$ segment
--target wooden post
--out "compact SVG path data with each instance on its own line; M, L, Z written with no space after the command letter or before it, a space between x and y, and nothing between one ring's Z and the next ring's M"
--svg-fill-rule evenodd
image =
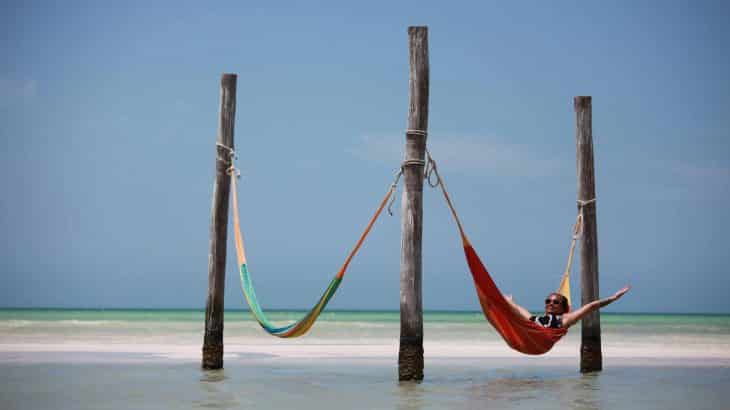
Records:
M223 74L221 78L221 98L217 139L216 174L211 215L210 246L208 273L208 292L206 305L204 341L202 351L202 369L221 369L223 365L223 343L224 297L227 237L230 184L230 176L227 172L232 163L231 152L225 147L234 148L234 131L236 100L236 90L237 78L236 74Z
M428 27L408 27L410 64L408 129L406 135L405 160L403 170L404 188L402 198L402 229L400 283L400 311L401 325L398 364L399 380L423 380L423 356L422 271L422 236L423 178L428 118L429 81L428 38Z
M578 200L587 201L596 198L595 193L594 160L592 134L592 100L590 96L576 96L574 100L574 107L576 114L576 141L578 193ZM580 256L581 278L581 301L583 305L599 299L599 276L597 230L596 215L596 201L583 205L583 236L581 240ZM602 370L601 334L600 329L600 315L599 310L589 314L582 319L581 357L580 371L584 373ZM579 211L582 206L578 203Z

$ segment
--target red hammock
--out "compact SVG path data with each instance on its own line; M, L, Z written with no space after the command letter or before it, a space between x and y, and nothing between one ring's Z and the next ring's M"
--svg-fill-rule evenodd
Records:
M472 246L464 235L464 252L473 278L477 293L484 315L511 348L525 354L538 355L548 352L556 342L567 333L567 329L561 328L544 328L514 312L494 282Z
M557 341L561 339L568 331L564 328L545 328L523 317L518 312L514 311L496 285L468 239L445 187L443 180L438 173L435 163L427 151L428 161L426 172L426 177L430 184L430 172L435 173L437 181L433 186L439 185L454 218L461 236L467 262L472 275L477 293L484 315L511 348L524 354L537 355L543 354L549 351ZM572 259L572 254L575 243L575 236L567 269L558 292L569 297L569 270Z

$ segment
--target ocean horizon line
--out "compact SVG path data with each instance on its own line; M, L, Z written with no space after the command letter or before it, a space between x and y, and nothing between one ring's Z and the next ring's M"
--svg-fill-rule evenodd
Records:
M174 307L172 308L148 307L54 307L50 306L32 307L0 306L0 310L9 311L86 311L90 312L99 311L122 312L192 312L205 313L205 308L196 308ZM654 316L730 316L730 312L681 312L677 311L671 312L649 311L645 312L631 311L602 311L600 315L624 315L637 316L641 315ZM336 308L334 309L328 309L324 312L337 313L399 313L399 309L348 309ZM423 314L482 314L481 310L439 309L424 310ZM269 308L265 311L273 313L305 313L309 309L299 308ZM245 312L249 312L249 309L232 308L234 309L225 309L224 312L238 313ZM532 311L540 311L540 309L529 309Z

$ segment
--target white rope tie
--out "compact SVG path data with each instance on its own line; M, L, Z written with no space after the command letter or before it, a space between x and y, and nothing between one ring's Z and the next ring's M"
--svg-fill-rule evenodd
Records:
M228 151L230 159L231 158L237 158L237 155L234 149L223 144L218 142L216 142L216 146L224 149Z
M581 207L583 207L596 202L596 198L592 198L594 199L586 200L577 200L577 204Z
M417 166L423 166L427 163L423 160L416 159L413 159L409 160L404 160L401 164L401 169L404 169L405 167L414 165Z
M408 134L424 136L425 138L427 135L427 131L423 130L411 129L406 129L405 133L408 135Z
M411 159L402 161L400 167L399 171L395 173L395 178L391 186L391 188L394 192L387 209L388 212L392 217L393 213L392 208L396 199L395 191L396 191L398 183L406 167L413 166L425 166L426 169L428 169L428 162L420 159ZM410 129L406 129L405 133L407 134L414 135L427 136L427 132L423 130Z
M241 174L239 170L234 166L234 160L238 158L237 154L234 149L216 141L216 146L224 149L228 151L229 158L228 161L230 165L226 170L226 174L230 176L234 176L234 174L236 178L239 178Z
M573 239L575 240L583 236L584 230L583 222L584 218L583 211L585 206L596 203L596 198L588 200L577 200L577 203L580 209L576 218L576 221L572 229L573 233Z

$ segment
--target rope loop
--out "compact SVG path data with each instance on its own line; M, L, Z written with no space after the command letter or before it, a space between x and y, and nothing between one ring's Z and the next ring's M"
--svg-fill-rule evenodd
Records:
M577 203L581 208L586 206L590 204L592 204L596 202L596 198L592 198L594 199L586 200L577 200Z
M229 160L232 161L238 158L238 156L235 150L234 149L223 144L222 143L216 142L216 146L224 149L228 151L229 156Z
M438 187L441 183L441 178L438 172L436 163L433 159L428 149L426 149L427 162L425 167L424 174L424 178L429 186L432 188ZM432 183L432 179L435 175L435 179Z
M231 165L226 171L227 175L231 176L235 176L236 178L240 178L241 176L241 174L240 170L233 165Z
M390 216L393 216L393 213L392 208L394 204L396 197L394 194L397 188L397 185L403 173L403 169L402 166L400 170L396 172L394 180L392 184L391 185L391 197L387 210Z
M222 148L228 151L229 158L228 159L230 166L226 170L226 174L230 176L235 176L236 178L240 178L241 174L239 170L235 167L234 162L238 157L236 153L232 148L218 142L216 142L216 147Z
M574 240L578 239L583 236L584 231L583 220L584 219L583 210L585 206L592 204L596 202L596 198L588 200L577 200L578 208L579 206L579 211L572 229L572 236Z
M407 134L405 135L419 135L425 137L427 136L427 131L423 130L413 129L406 129L405 133Z
M417 159L406 160L401 163L401 173L404 171L405 167L414 165L419 166L424 166L424 179L430 187L434 188L438 187L441 182L441 179L436 168L436 163L431 156L428 150L426 150L426 154L427 158L425 161Z
M583 215L581 211L576 217L576 221L572 228L572 238L575 240L579 239L583 234Z
M410 160L404 160L401 164L401 170L408 166L423 166L427 163L423 160L416 159L412 159Z
M405 170L406 167L413 166L424 166L427 170L428 166L428 162L420 159L409 159L401 162L399 171L396 172L395 179L391 186L392 191L396 192L395 191L400 178ZM405 133L408 135L419 135L425 137L427 136L427 132L423 130L411 129L406 129ZM392 194L387 210L390 216L394 215L393 214L392 208L396 200L396 196ZM424 178L429 174L424 173Z
M436 169L436 165L427 148L426 151L427 160L414 159L406 160L401 163L401 168L402 170L407 166L413 165L424 166L424 178L430 187L435 188L440 184L440 177ZM427 131L415 129L406 129L405 133L408 135L419 135L425 137L427 136ZM435 175L435 180L432 179Z

